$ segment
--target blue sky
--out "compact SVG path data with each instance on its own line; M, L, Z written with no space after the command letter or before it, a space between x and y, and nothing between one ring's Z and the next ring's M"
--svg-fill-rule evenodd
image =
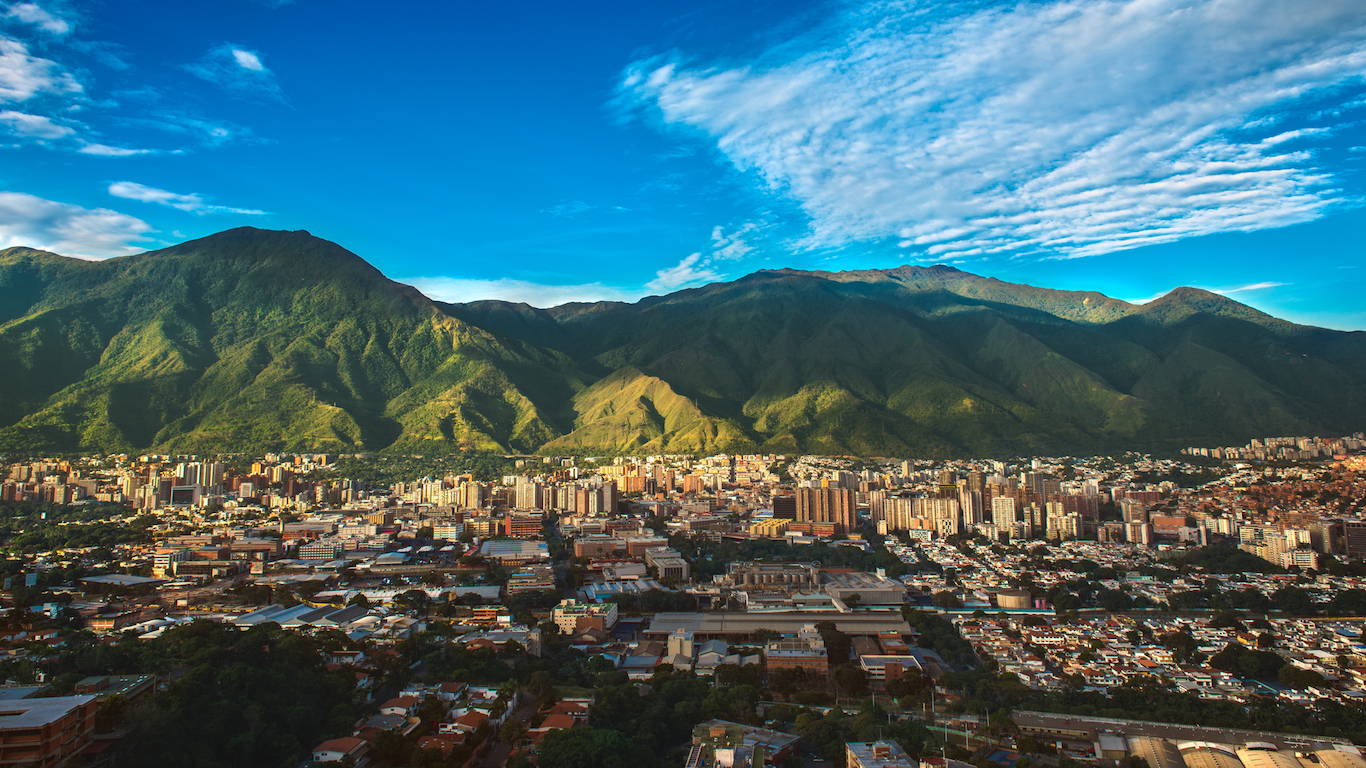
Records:
M1334 328L1365 329L1366 5L1357 0L1163 0L994 3L846 2L353 3L334 0L40 1L0 4L0 246L29 245L90 259L149 250L236 226L308 230L359 253L389 275L448 301L501 297L546 306L570 300L637 298L769 268L852 269L943 263L1000 279L1147 300L1182 284L1215 290L1279 316Z

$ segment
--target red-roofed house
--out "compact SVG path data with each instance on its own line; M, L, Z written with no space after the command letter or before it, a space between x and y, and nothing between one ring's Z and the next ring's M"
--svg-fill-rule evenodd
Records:
M588 710L584 703L573 701L559 701L543 713L548 716L553 715L567 715L577 720L586 721L588 716Z
M442 701L449 702L456 700L464 692L467 687L467 683L459 682L443 682L438 686L437 698Z
M461 732L471 733L475 731L489 719L488 715L478 710L471 710L456 718L452 723L442 723L439 729L442 733Z
M379 707L379 713L386 715L398 715L404 717L411 717L420 704L420 700L414 696L401 696L389 700Z
M368 743L360 738L352 737L344 737L326 741L315 747L313 751L313 761L318 762L339 762L349 755L353 758L358 766L364 765L363 758L369 747Z
M435 734L424 737L418 741L416 746L420 749L427 749L434 748L440 750L443 759L449 758L454 749L463 743L466 738L466 733L458 734Z

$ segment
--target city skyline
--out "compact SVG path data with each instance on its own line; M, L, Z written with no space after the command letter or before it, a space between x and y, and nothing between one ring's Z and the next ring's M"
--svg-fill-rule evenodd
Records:
M0 187L0 246L25 245L96 259L153 249L237 226L309 230L365 257L389 276L448 302L500 297L545 306L585 298L629 300L772 268L843 270L943 263L1007 281L1146 301L1182 284L1206 288L1296 322L1350 330L1366 327L1361 302L1361 147L1354 127L1366 111L1361 61L1366 49L1366 9L1349 2L1320 3L1310 11L1281 2L1052 3L931 7L915 3L819 3L486 8L396 7L245 1L196 4L10 3L0 13L0 121L6 134L7 172Z

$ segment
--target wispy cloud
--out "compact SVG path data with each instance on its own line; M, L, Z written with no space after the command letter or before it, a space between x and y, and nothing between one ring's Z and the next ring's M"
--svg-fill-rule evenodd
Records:
M35 27L56 36L64 36L70 33L73 25L66 19L54 14L34 3L26 2L9 5L4 15Z
M186 70L200 78L219 85L242 96L266 98L279 101L284 101L284 95L272 71L264 65L260 52L228 42L209 50L199 61L185 66Z
M1004 5L935 3L928 0L877 0L846 7L831 23L738 64L688 63L677 55L638 62L623 75L620 100L669 124L691 127L711 140L738 170L754 174L764 189L794 199L811 219L807 247L838 246L860 241L892 241L937 260L1024 254L1086 256L1221 231L1251 231L1315 219L1344 196L1305 145L1317 137L1276 129L1281 116L1308 96L1331 97L1339 87L1359 80L1366 62L1366 5L1357 0L1323 0L1308 5L1274 0L1062 0Z
M149 128L184 137L208 147L216 147L231 143L257 143L261 141L249 128L226 121L209 119L188 111L169 109L156 109L135 117L120 117L119 122L125 125L143 128Z
M56 123L51 118L10 110L0 111L0 124L4 125L10 133L19 136L43 139L59 139L74 133L74 129L67 126Z
M76 150L83 154L106 157L125 157L158 153L155 149L117 147L96 143L84 143Z
M726 262L739 261L755 250L748 239L770 225L765 221L749 221L729 231L723 226L715 226L712 231L709 245L706 250L691 254L674 266L657 271L655 278L645 285L645 289L652 292L663 293L719 280L727 277L722 265Z
M562 217L570 217L594 209L595 206L580 200L572 200L559 203L555 205L540 211L542 213L548 213L555 216Z
M90 209L16 192L0 192L0 248L24 246L48 250L65 255L89 259L99 259L137 252L144 249L134 244L149 240L147 234L155 231L152 226L137 218L104 208Z
M1215 288L1203 289L1215 294L1224 295L1261 290L1290 285L1291 283L1268 281L1263 281L1230 288ZM1131 304L1145 304L1167 295L1170 290L1160 292L1148 297L1135 299L1121 299Z
M667 293L683 288L721 279L724 275L710 267L709 262L703 259L703 255L699 252L685 257L675 266L660 270L656 273L656 277L645 285L645 290L656 293Z
M1288 282L1259 282L1232 288L1222 289L1209 289L1213 293L1223 295L1251 291L1256 291L1271 288L1290 285Z
M1131 304L1140 305L1149 303L1169 293L1171 291L1162 291L1151 296L1142 298L1121 299L1121 300Z
M132 69L120 46L112 43L80 39L75 33L75 15L63 4L54 2L5 4L0 0L0 26L13 33L0 35L0 132L20 141L83 154L114 158L154 154L180 154L197 146L214 147L230 143L261 142L249 128L198 114L182 106L168 107L157 103L186 103L181 94L145 84L130 84L99 97L87 91L88 68L79 64L93 61L126 74ZM193 73L246 96L284 99L274 76L258 52L242 46L224 45L209 51L201 61L186 67ZM130 128L153 128L183 137L181 148L158 149L128 145L127 139L112 132ZM32 54L34 47L52 58Z
M545 284L513 279L477 279L442 277L397 278L398 282L412 285L428 297L442 302L459 303L493 299L526 303L534 307L545 308L572 302L631 301L639 296L617 288L597 283L570 285Z
M0 103L17 103L26 101L40 94L68 95L81 93L83 89L73 76L52 60L30 55L28 48L23 42L0 35Z
M251 209L237 208L210 204L199 194L181 194L150 187L134 182L121 181L113 183L108 188L109 194L117 197L166 206L183 211L202 215L223 213L228 214L265 215L266 211Z

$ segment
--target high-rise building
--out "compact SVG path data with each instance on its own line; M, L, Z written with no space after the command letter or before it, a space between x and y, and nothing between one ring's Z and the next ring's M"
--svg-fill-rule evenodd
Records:
M528 478L520 478L515 487L516 498L515 507L522 510L539 509L541 505L542 488L539 484L532 481Z
M826 487L824 488L798 488L796 498L796 519L800 522L811 522L836 523L837 532L846 532L854 528L856 508L855 492L851 489Z
M1354 521L1343 521L1342 526L1342 538L1345 545L1346 555L1350 558L1357 558L1366 557L1366 522Z
M1017 518L1016 511L1016 499L1010 496L998 496L992 500L992 523L1000 530L1009 531L1013 529L1013 525Z
M985 495L985 477L984 473L975 470L968 473L967 480L968 490L974 492Z
M1131 543L1143 546L1151 546L1153 538L1152 535L1152 527L1148 522L1126 522L1127 540Z
M795 519L797 514L797 500L795 496L775 496L772 498L773 518Z

